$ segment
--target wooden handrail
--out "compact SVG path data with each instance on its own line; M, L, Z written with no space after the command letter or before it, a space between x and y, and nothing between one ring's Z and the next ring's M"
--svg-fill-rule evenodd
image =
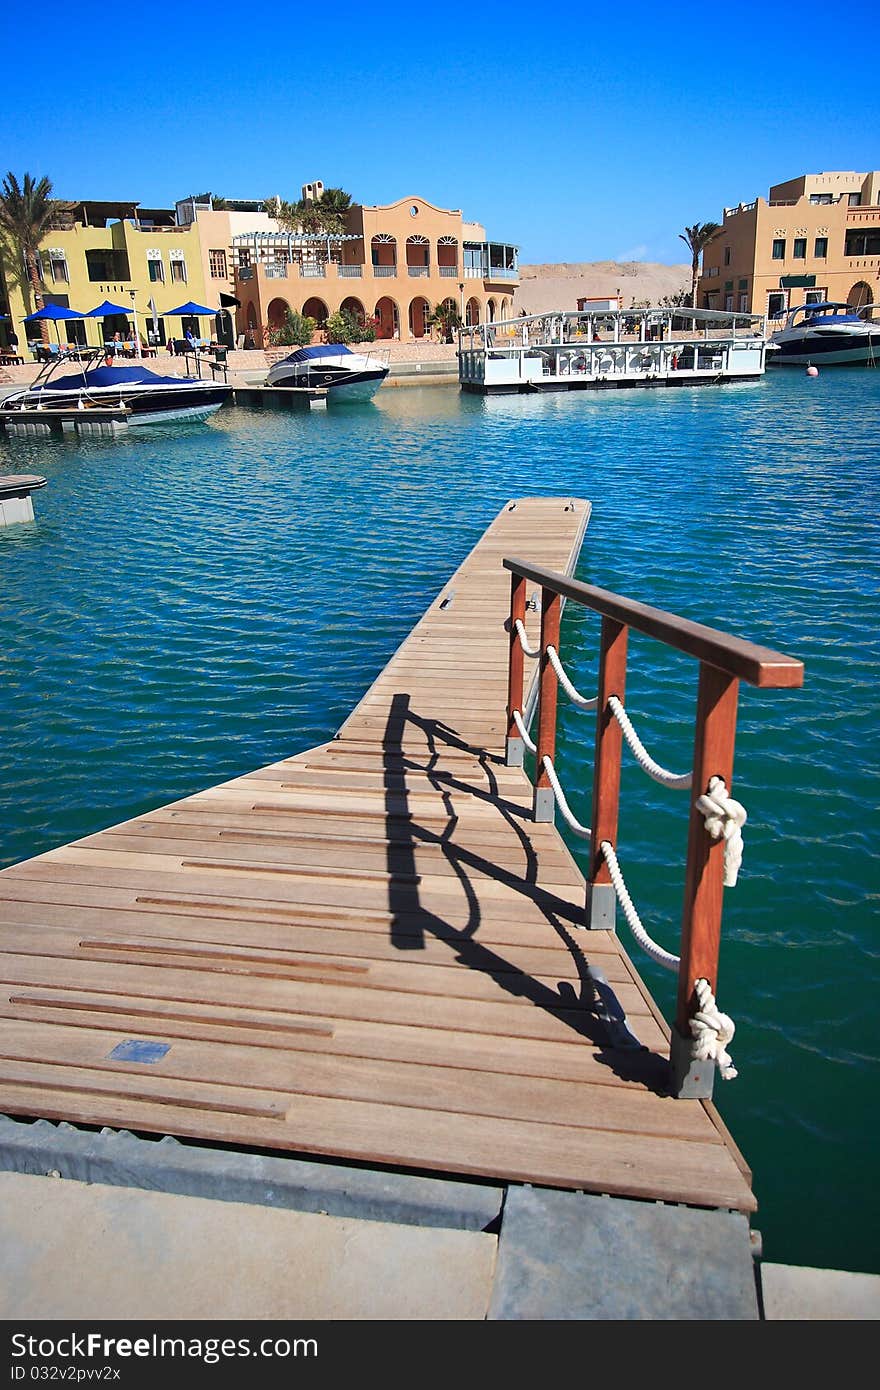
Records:
M600 645L590 867L586 925L592 928L614 928L615 895L601 846L604 840L616 848L622 747L621 731L608 703L613 694L623 702L626 680L628 633L630 627L699 660L699 675L678 988L678 1004L671 1048L671 1089L676 1096L711 1097L715 1064L696 1063L691 1056L690 1021L698 1008L694 983L702 978L716 991L723 896L723 841L711 839L697 803L713 777L721 777L730 792L732 784L739 679L761 688L797 688L803 684L803 663L781 653L543 568L505 557L503 564L511 573L510 659L508 689L508 763L523 763L523 745L512 714L522 712L524 662L514 623L525 616L525 582L539 583L543 591L534 816L537 821L554 819L554 797L542 760L554 758L558 677L547 657L549 644L558 650L560 610L565 598L602 615Z
M506 557L502 563L510 572L619 622L760 688L798 688L803 685L804 664L784 654L600 588L585 584L561 574Z

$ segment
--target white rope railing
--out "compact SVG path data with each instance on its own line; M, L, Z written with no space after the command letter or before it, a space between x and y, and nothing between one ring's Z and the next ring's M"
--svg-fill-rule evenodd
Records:
M605 840L600 843L600 848L609 870L613 885L627 921L636 940L656 964L673 971L677 970L680 964L680 957L669 952L652 940L645 929L635 908L626 886L615 851L609 841Z
M724 839L723 877L724 886L735 886L742 861L744 845L741 830L747 819L747 812L741 804L730 797L725 783L721 777L715 776L709 780L707 792L698 798L695 804L705 817L706 830L713 839Z
M580 822L574 815L569 806L554 768L552 761L548 755L544 755L542 762L543 767L546 772L552 788L556 802L564 819L574 833L581 838L591 839L591 830Z
M547 655L550 662L564 691L573 704L585 710L593 710L598 706L598 697L584 697L571 682L566 673L555 646L548 644L547 649Z
M691 788L692 783L692 773L679 775L668 771L651 758L635 731L622 703L617 696L611 696L608 701L608 705L621 728L625 738L642 770L654 780L670 788L681 789Z
M525 745L532 753L536 752L537 746L528 733L520 711L514 709L513 714L513 720Z
M516 619L514 625L516 631L523 651L526 656L533 659L541 655L541 648L540 644L535 648L529 648L526 631L524 625L520 619Z

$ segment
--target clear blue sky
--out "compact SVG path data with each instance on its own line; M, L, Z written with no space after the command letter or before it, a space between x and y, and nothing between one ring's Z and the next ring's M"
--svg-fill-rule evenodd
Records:
M484 223L490 236L519 244L522 262L634 259L680 262L688 257L677 235L688 222L720 220L723 206L766 193L769 185L811 170L880 168L880 82L873 64L880 38L880 7L875 3L803 4L572 4L487 0L427 0L403 6L369 0L227 5L160 0L134 7L49 1L38 5L9 4L0 23L5 69L1 172L48 174L60 198L131 198L154 207L206 190L232 197L298 196L301 183L318 178L366 203L384 203L416 193Z

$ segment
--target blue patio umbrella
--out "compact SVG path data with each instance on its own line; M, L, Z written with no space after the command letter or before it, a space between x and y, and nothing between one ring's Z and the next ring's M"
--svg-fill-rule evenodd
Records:
M96 318L117 315L124 315L131 316L134 312L133 307L126 307L115 304L107 299L93 309L84 314L83 317Z
M52 320L56 321L56 331L60 348L60 331L58 327L58 320L64 320L81 319L85 316L80 312L63 305L50 304L46 304L43 308L24 318L22 322L28 322Z
M201 317L205 316L214 317L218 311L216 309L197 304L189 300L188 302L172 310L163 311L165 316L193 317Z

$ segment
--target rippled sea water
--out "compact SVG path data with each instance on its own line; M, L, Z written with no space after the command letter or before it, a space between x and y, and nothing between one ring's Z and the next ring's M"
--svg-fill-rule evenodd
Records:
M878 874L876 863L879 641L878 446L880 371L827 368L817 380L779 368L757 384L717 388L482 399L449 389L383 390L373 404L305 414L223 410L209 425L138 431L116 440L0 440L0 472L39 472L49 485L35 496L36 523L0 531L0 865L16 861L329 738L506 499L535 493L587 496L594 506L578 577L781 649L806 662L806 688L793 692L741 690L735 793L749 809L740 885L726 893L718 1003L736 1018L737 1081L715 1087L720 1109L753 1169L766 1259L880 1272L877 1242ZM649 782L626 761L618 848L633 896L653 936L677 950L686 836L686 800ZM677 771L690 766L697 665L633 634L627 705L653 755ZM558 763L573 806L589 819L592 723L563 706ZM598 619L567 606L562 646L581 689L594 676ZM620 926L638 965L669 1018L674 1008L674 980L643 957Z

